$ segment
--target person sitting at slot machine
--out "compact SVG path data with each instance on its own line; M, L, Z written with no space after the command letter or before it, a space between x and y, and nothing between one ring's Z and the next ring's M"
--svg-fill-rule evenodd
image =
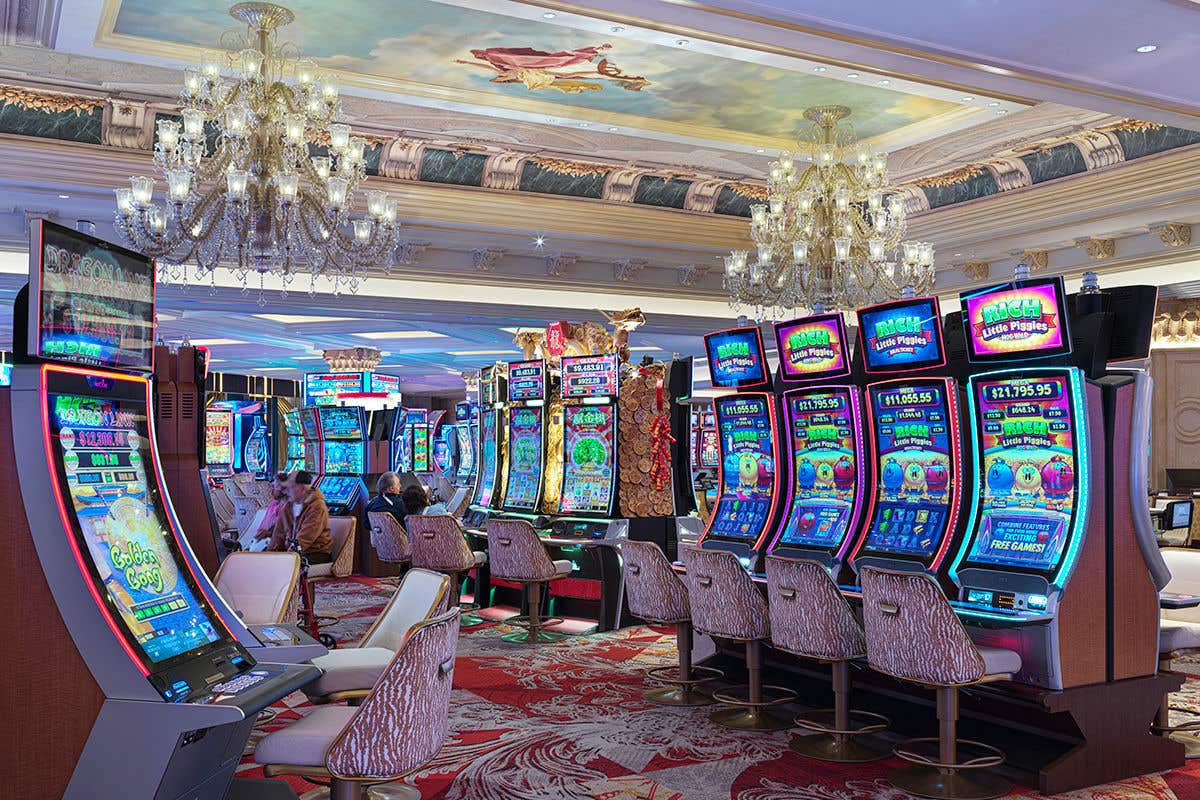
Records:
M401 480L396 472L385 472L379 478L377 484L377 494L371 499L366 508L367 512L386 512L392 514L396 521L403 526L406 513L401 493Z
M429 498L424 488L416 485L410 485L404 491L401 498L403 503L405 516L412 515L419 515L427 513L429 506Z
M285 503L280 512L272 537L270 550L282 551L295 549L308 564L330 563L332 559L332 540L329 522L329 511L322 493L312 485L313 477L311 473L301 470L296 472L288 489L290 503Z
M264 515L254 536L254 541L260 541L271 537L278 521L281 510L289 501L289 474L285 472L276 473L272 482L272 500L265 508Z

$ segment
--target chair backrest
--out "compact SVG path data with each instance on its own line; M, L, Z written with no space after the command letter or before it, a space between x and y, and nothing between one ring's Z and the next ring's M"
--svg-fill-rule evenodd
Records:
M452 681L459 627L459 608L454 609L418 625L408 636L355 714L325 753L326 767L333 776L344 779L367 778L390 780L404 776L429 762L442 746L447 732Z
M866 654L865 635L850 606L825 568L815 561L769 556L765 559L768 584L768 604L773 646L801 656L832 661L859 658Z
M383 647L394 651L398 650L410 630L416 625L429 618L443 613L447 607L450 585L449 577L441 573L415 568L407 571L398 588L385 608L376 619L360 642L358 647Z
M658 623L676 623L691 620L691 615L687 587L673 569L658 545L652 542L626 540L621 543L621 559L623 563L625 592L631 614L648 621Z
M256 513L264 508L264 504L256 497L230 497L234 510L234 520L239 536L244 535L250 528Z
M905 573L864 566L859 573L863 599L863 613L869 665L875 670L898 678L934 686L951 686L973 683L985 675L985 662L936 582L925 573Z
M764 639L770 636L769 618L766 601L734 553L722 550L708 550L685 545L681 555L686 571L686 578L694 628L699 632L741 640Z
M385 512L369 512L368 516L371 527L370 540L380 560L389 563L401 563L408 562L411 558L411 548L409 538L403 527L391 513Z
M216 589L246 624L268 624L293 621L295 604L301 557L296 552L233 552L222 561L215 578Z
M236 511L228 493L224 487L209 487L209 493L210 501L219 526L221 530L237 530L236 519Z
M262 540L256 540L255 537L265 518L267 513L266 507L257 509L246 528L239 533L239 542L243 550L262 550L269 543L270 539Z
M462 572L474 567L475 558L465 539L465 534L457 520L447 515L407 515L406 520L412 554L412 566L443 572Z
M353 555L357 522L356 518L344 516L330 516L329 521L331 540L331 555L332 561L331 574L337 577L344 577L350 574L353 568Z
M1200 595L1200 550L1177 548L1162 548L1160 552L1172 576L1164 588L1165 592ZM1200 608L1168 609L1161 612L1162 618L1190 622L1200 622Z
M489 565L490 576L505 580L523 582L548 580L555 575L555 567L537 533L528 521L517 519L492 519L487 522Z

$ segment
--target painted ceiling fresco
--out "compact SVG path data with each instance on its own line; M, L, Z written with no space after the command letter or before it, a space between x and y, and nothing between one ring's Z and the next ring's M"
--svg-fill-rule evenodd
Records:
M396 83L396 89L449 99L460 92L464 101L499 107L518 100L539 101L553 113L570 114L567 106L673 124L768 137L791 138L802 126L802 110L809 105L837 103L852 107L856 132L864 138L887 133L959 108L954 103L777 67L650 43L612 33L604 34L428 0L356 0L349 15L345 4L314 0L287 0L298 20L281 31L280 40L294 42L304 53L327 66ZM135 50L137 39L207 47L220 46L222 33L237 26L221 0L112 0L120 4L111 30Z

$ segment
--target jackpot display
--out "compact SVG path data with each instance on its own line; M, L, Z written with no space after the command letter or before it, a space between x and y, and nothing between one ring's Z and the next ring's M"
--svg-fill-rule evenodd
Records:
M793 455L793 488L790 511L779 539L780 544L820 548L841 546L860 495L859 477L860 473L857 414L851 389L843 387L790 393L785 396L786 421L791 439L791 451Z
M304 405L331 406L336 405L339 394L365 392L370 384L371 372L345 372L343 373L322 373L306 374L304 378Z
M155 671L186 654L222 639L212 609L203 601L171 531L157 481L147 480L154 468L150 444L145 401L50 392L46 399L58 491L65 501L64 511L95 585L103 591L128 643L139 650Z
M509 364L508 377L508 398L510 402L523 402L543 399L545 395L545 370L543 361L514 362Z
M616 407L610 405L566 405L563 410L563 476L559 507L560 514L592 514L606 516L610 514L615 491L616 465Z
M768 369L760 330L756 327L743 327L707 334L704 338L712 386L717 387L743 389L766 386L768 382Z
M616 397L619 390L619 360L616 354L571 357L565 356L561 359L561 396L565 399L595 397Z
M877 457L877 490L870 530L862 549L866 553L888 553L924 558L932 556L942 542L954 502L956 476L950 439L953 422L945 382L904 382L868 386L868 392Z
M971 378L972 416L980 445L975 464L981 476L979 513L973 524L974 538L966 561L978 565L998 566L1022 571L1045 572L1057 568L1082 508L1079 477L1083 471L1079 451L1081 439L1075 414L1079 386L1073 384L1072 373L1064 370L1049 374L995 377L985 374Z
M231 465L233 461L233 412L226 409L208 409L205 418L205 464L209 466Z
M153 261L139 254L45 220L36 221L30 250L31 270L28 348L31 356L84 365L151 371L154 335L154 295L155 275Z
M755 542L771 519L776 477L774 440L771 401L767 396L747 395L732 395L718 398L714 402L722 456L721 485L717 509L711 520L707 535Z
M850 370L850 362L842 314L829 314L808 317L778 324L774 327L780 364L780 373L785 381L809 381L834 378L847 375Z
M479 463L477 479L473 500L473 504L485 507L491 506L495 488L498 465L498 424L499 412L492 407L481 412L478 429L479 439Z
M932 297L904 300L858 309L859 333L865 369L868 373L886 373L905 372L937 366L944 364L944 354L940 311L937 299Z
M542 409L535 407L514 407L510 409L508 456L508 476L504 502L505 509L535 511L539 499L544 465L544 429Z
M1063 283L1060 277L1022 281L988 288L961 297L964 320L967 329L968 357L975 362L1009 361L1018 358L1023 360L1061 355L1070 352L1071 344Z

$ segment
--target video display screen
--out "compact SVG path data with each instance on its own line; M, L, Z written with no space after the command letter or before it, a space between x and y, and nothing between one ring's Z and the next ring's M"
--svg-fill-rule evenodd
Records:
M770 397L757 395L731 395L715 399L717 426L723 463L718 504L710 522L709 535L755 542L769 523L776 490L776 456Z
M510 402L524 402L534 400L542 400L545 396L545 363L539 359L534 361L514 362L509 364L508 377L508 398Z
M348 505L352 503L361 484L359 477L325 475L321 478L318 488L324 496L328 504L339 505Z
M140 254L45 220L35 222L35 242L31 250L29 348L32 356L77 364L149 371L152 367L154 335L154 299L155 273L153 261Z
M325 440L323 449L324 460L322 472L327 475L351 475L360 476L365 473L365 447L363 442L359 441L335 440Z
M487 507L492 505L498 467L498 411L494 409L487 409L481 412L480 423L478 427L479 455L477 482L474 494L474 504Z
M4 364L0 364L0 386L10 386L12 381L12 364L2 363Z
M392 458L394 471L403 473L412 471L413 453L413 426L407 425L401 429L399 436L393 440L393 451Z
M617 397L619 390L619 357L615 354L571 357L565 355L561 360L561 394L562 398Z
M365 436L364 418L362 409L355 407L321 407L320 412L321 427L323 438L327 440L363 440Z
M300 418L304 439L316 440L321 438L319 424L318 409L314 408L303 408L300 413Z
M709 469L716 468L720 463L720 441L717 430L713 428L705 428L700 431L699 458L699 467Z
M543 409L539 407L515 407L510 410L508 456L508 476L503 506L508 509L535 511L540 496L544 466L544 428Z
M441 473L445 473L453 467L452 445L445 438L438 438L434 443L432 458L437 471Z
M967 334L968 358L975 362L1008 361L1023 358L1040 358L1066 354L1072 351L1062 277L1053 277L1005 284L962 295L961 302Z
M942 365L945 361L940 310L937 298L928 297L905 300L859 309L857 313L859 321L859 338L863 352L866 371L870 373L887 373L918 370Z
M431 464L431 452L430 431L428 425L414 425L412 429L413 444L412 471L419 473L427 473L432 471Z
M563 479L558 511L565 514L585 514L607 515L611 513L616 477L616 407L611 405L568 405L563 407Z
M953 420L944 382L939 380L868 387L877 457L878 486L873 517L863 551L869 553L896 554L924 558L934 555L942 542L952 511L955 480L951 437L958 434L950 428Z
M477 433L477 427L465 421L454 427L458 448L458 463L457 476L459 480L464 480L474 472L475 466L475 437L472 433Z
M401 384L400 377L375 373L370 373L370 391L375 392L384 392L399 395L401 390Z
M369 385L370 372L344 372L342 373L314 373L304 375L304 405L335 406L339 395L345 393L359 393L365 391Z
M271 459L267 428L260 425L254 429L246 441L243 451L243 461L248 471L260 476L265 475L271 469Z
M205 463L211 465L233 464L233 414L229 410L209 408L205 416Z
M858 423L854 397L849 388L835 388L785 394L786 418L790 433L793 458L793 495L787 519L779 540L780 544L836 549L842 545L859 496L860 456L857 431Z
M971 380L971 392L978 443L977 465L983 477L979 510L968 562L1039 572L1056 570L1071 534L1078 507L1080 471L1072 382L1067 371L1051 374L996 378L980 376Z
M69 520L95 583L116 623L124 628L127 638L156 670L173 659L225 638L207 601L203 600L170 528L156 480L150 480L154 466L149 437L145 401L51 391L47 398L53 459Z
M704 337L712 387L743 389L765 386L768 382L768 370L760 329L756 327L742 327L708 334Z
M844 320L840 313L813 316L779 323L774 327L779 356L781 374L785 381L808 381L828 379L849 375L850 363Z

